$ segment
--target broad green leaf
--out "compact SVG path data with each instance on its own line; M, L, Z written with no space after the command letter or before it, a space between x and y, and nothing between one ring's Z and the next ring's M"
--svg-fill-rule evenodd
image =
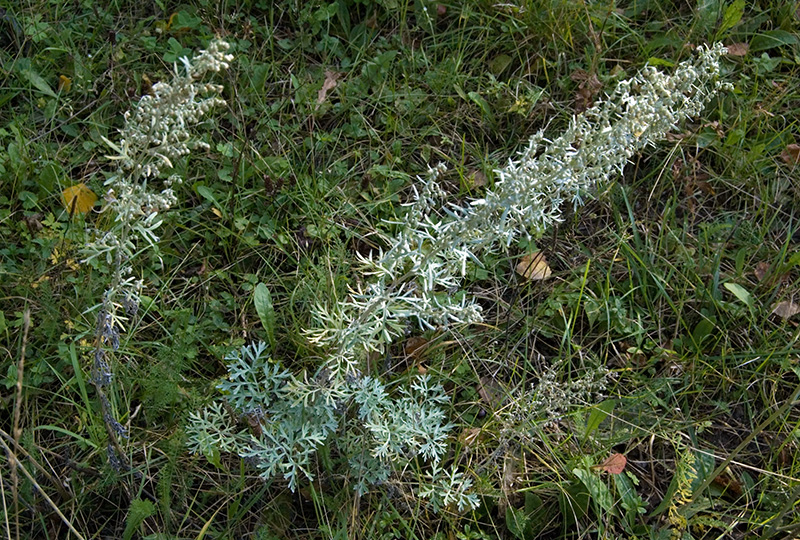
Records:
M711 334L715 327L715 323L707 318L704 318L699 321L693 330L691 337L693 344L700 350L703 340Z
M489 70L493 75L498 76L505 71L512 61L512 57L506 54L501 54L494 57L489 63Z
M209 202L213 204L212 211L219 217L223 217L224 213L223 207L216 198L213 190L209 187L201 183L197 183L194 187L196 192L202 197Z
M617 511L614 502L614 497L606 484L599 474L582 469L575 468L572 472L581 482L585 486L594 502L601 508L612 515L617 515Z
M494 122L494 116L489 105L483 97L479 93L472 91L467 94L470 100L477 104L480 108L484 114L490 121Z
M586 431L585 437L588 438L611 413L616 405L616 400L610 399L602 402L595 407L594 406L587 420Z
M267 339L272 350L275 351L275 314L270 293L267 287L264 283L259 283L254 290L254 304L258 315L267 335Z
M618 495L619 495L622 508L626 510L626 516L632 525L637 515L646 513L646 506L641 496L637 493L632 481L626 473L621 474L612 476Z
M208 446L204 448L202 453L209 463L213 465L218 469L223 469L221 462L221 454L218 448L214 446Z
M525 530L528 519L523 509L519 509L509 506L506 510L506 526L513 536L521 540L525 539Z
M745 4L744 0L735 0L725 9L719 31L719 35L723 33L735 26L742 18L744 11Z
M672 61L655 57L650 57L647 61L647 65L652 66L662 66L671 68L675 66L675 63Z
M767 50L782 46L789 46L797 44L799 40L795 34L779 29L764 32L753 37L750 43L750 52L753 53Z
M40 92L50 97L57 98L57 95L43 77L31 67L27 67L25 68L19 69L19 73L20 77L27 81Z
M800 252L797 252L792 255L786 263L786 265L788 269L792 268L796 266L800 266Z
M753 299L750 293L743 287L737 284L733 283L723 283L724 287L732 293L738 299L750 308L754 307L753 306Z
M289 175L291 171L291 165L288 160L282 157L269 156L263 158L260 163L263 166L267 173L276 177L280 177Z
M712 30L716 24L722 12L722 0L698 0L697 3L695 19L698 27L705 31Z

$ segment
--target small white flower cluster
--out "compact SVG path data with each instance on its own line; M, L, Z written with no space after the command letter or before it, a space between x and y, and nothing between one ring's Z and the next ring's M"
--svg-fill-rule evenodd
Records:
M118 152L112 159L120 160L121 168L136 177L158 177L163 166L171 170L173 160L189 154L194 148L209 149L208 145L192 138L190 131L212 108L226 104L218 95L223 91L222 85L200 82L204 75L228 68L233 56L225 53L230 46L220 39L210 43L208 48L190 60L186 58L181 59L185 73L180 75L178 65L174 65L174 77L170 83L158 82L152 86L151 93L141 98L136 109L125 113L125 124L119 144L110 146Z
M613 375L605 366L591 370L578 379L562 382L561 370L563 361L558 361L544 369L540 375L538 382L526 391L521 393L513 406L507 407L502 414L507 420L507 432L511 433L511 438L516 438L516 435L523 436L530 431L529 426L534 425L544 427L557 422L563 418L572 407L583 406L600 401L605 397L604 393Z

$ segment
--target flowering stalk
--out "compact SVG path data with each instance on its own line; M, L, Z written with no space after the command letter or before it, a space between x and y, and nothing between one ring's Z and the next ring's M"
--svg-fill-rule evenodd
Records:
M576 209L594 188L622 171L629 159L648 145L653 145L683 120L698 115L720 89L728 87L719 81L719 58L727 51L720 43L709 48L700 47L695 58L679 64L674 74L668 76L649 66L631 79L620 82L608 98L574 118L565 132L551 142L541 131L531 138L526 149L497 172L499 179L485 197L466 206L440 204L445 195L436 182L444 167L433 168L400 224L400 231L386 251L362 260L366 273L376 277L372 283L353 290L349 299L334 308L318 307L316 311L322 327L309 332L312 341L335 350L325 367L343 377L356 372L358 350L373 351L381 349L405 331L407 319L414 319L425 328L481 321L480 306L458 295L469 262L480 264L479 253L508 247L519 237L539 236L551 225L560 221L563 202L570 202Z
M429 388L427 377L416 381L397 398L391 398L383 384L360 371L368 352L381 352L415 322L426 328L481 321L481 307L461 293L468 262L480 264L480 252L508 248L518 237L536 237L561 219L561 206L568 201L576 208L595 187L621 171L632 156L661 139L681 121L697 115L724 85L718 81L719 60L726 50L720 45L699 48L695 58L679 64L671 76L649 67L629 80L621 81L608 98L573 119L563 135L550 141L540 132L531 139L526 149L497 173L499 179L486 196L463 207L444 203L445 194L436 181L445 167L432 168L401 221L395 223L400 229L386 250L362 260L364 270L373 280L352 290L349 298L335 306L317 306L314 311L320 327L308 331L309 340L331 352L312 378L268 369L259 349L245 349L229 357L230 383L221 384L228 402L244 414L256 414L260 435L235 434L237 452L261 467L265 478L283 474L293 490L301 473L310 479L310 460L318 446L328 443L337 444L341 456L350 456L350 468L358 477L357 490L386 480L391 470L403 470L415 459L427 464L431 474L421 474L418 493L437 510L445 505L474 509L479 502L468 490L470 482L454 465L444 471L440 464L446 450L445 440L452 428L440 406L448 401L440 386ZM221 408L215 408L195 416L189 430L192 449L206 453L230 436ZM345 414L349 407L355 407L357 414Z
M96 232L96 238L84 247L85 262L96 261L107 264L112 269L111 280L97 312L92 380L99 396L103 418L109 437L108 457L113 467L118 468L126 465L117 437L127 437L126 430L115 417L106 392L113 378L106 350L116 351L119 347L120 335L137 313L143 281L133 276L132 260L139 252L138 241L143 241L149 247L154 247L158 240L156 229L162 224L158 214L169 209L177 200L171 187L182 180L177 174L169 174L175 160L187 155L194 149L209 149L208 144L193 138L189 130L212 108L225 103L219 96L223 88L219 85L201 82L204 76L227 68L233 57L225 52L230 46L223 41L217 39L192 59L182 58L182 72L175 64L173 80L168 83L160 82L152 86L152 93L141 98L134 110L124 113L125 124L116 143L104 138L105 143L116 153L107 157L118 165L117 169L105 182L107 190L103 212L112 215L114 220L108 230ZM148 180L163 179L163 188L159 193L148 190Z

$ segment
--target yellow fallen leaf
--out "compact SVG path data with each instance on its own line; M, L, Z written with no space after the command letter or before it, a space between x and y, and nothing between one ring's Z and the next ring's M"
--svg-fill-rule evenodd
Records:
M68 77L64 75L60 75L58 85L58 91L69 92L71 88L72 84L72 80Z
M520 261L516 266L515 271L521 276L529 280L543 280L548 278L552 273L543 253L539 251L535 251L522 257Z
M91 210L98 198L94 192L83 183L80 183L62 190L62 203L71 216L77 213L84 213Z
M223 216L220 210L215 207L212 207L211 210L218 218L222 218Z

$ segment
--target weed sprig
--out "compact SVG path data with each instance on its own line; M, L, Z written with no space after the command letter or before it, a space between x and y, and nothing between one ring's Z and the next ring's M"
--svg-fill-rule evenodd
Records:
M671 76L649 67L635 77L621 82L609 97L575 118L563 135L549 142L540 131L518 158L497 172L500 179L484 198L463 206L447 205L437 179L445 167L432 168L409 207L389 248L373 257L362 257L363 271L374 279L366 285L353 289L347 299L334 306L317 306L315 314L320 326L307 332L312 342L332 352L312 377L296 376L271 364L265 357L265 346L245 347L228 357L229 380L221 385L226 401L243 414L256 416L259 434L230 433L231 419L217 406L194 416L188 433L192 450L209 455L232 446L261 469L263 477L283 476L295 490L301 475L312 480L312 458L321 446L335 444L357 479L356 489L363 494L370 484L385 482L391 473L405 470L416 460L429 464L430 477L420 476L419 496L430 499L435 511L451 503L459 510L477 507L478 498L467 491L472 482L459 471L457 462L443 470L441 463L447 449L446 439L453 426L440 407L448 400L441 385L430 385L428 377L418 377L395 395L383 383L362 371L366 353L381 353L415 321L425 329L481 321L481 309L461 291L468 264L480 264L481 252L507 248L518 236L538 236L560 219L563 202L577 207L595 187L621 171L632 155L662 138L682 120L697 115L724 85L719 80L719 59L727 50L721 44L699 48L696 57L680 64ZM553 407L565 408L562 398Z
M108 351L118 351L121 337L138 313L143 280L133 275L133 259L144 250L158 243L157 229L163 223L158 216L177 202L172 186L181 182L180 175L170 174L174 167L173 161L185 156L195 149L209 150L208 144L193 137L191 131L211 109L226 103L219 96L223 89L221 85L201 81L206 75L227 68L233 57L225 52L230 46L222 40L216 40L192 59L182 58L180 68L176 63L172 82L160 82L152 86L152 93L141 97L134 110L124 113L125 124L116 143L103 138L115 154L107 157L119 166L105 183L107 189L104 211L114 220L108 229L96 232L95 238L83 248L84 262L97 260L111 268L111 280L97 311L92 381L100 399L103 419L109 436L108 457L114 468L126 467L125 454L118 443L118 437L127 437L126 429L117 419L106 393L113 377ZM153 191L147 183L162 180L164 188L159 192Z

